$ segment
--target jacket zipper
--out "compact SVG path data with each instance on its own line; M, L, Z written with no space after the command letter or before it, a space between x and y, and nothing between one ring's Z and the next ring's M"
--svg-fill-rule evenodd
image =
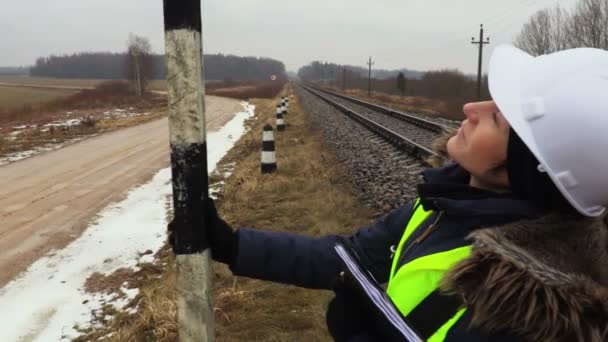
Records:
M406 249L400 254L399 258L401 259L415 246L419 244L427 238L431 233L437 225L443 214L443 211L440 211L433 223L430 224L425 230L422 234L406 247Z

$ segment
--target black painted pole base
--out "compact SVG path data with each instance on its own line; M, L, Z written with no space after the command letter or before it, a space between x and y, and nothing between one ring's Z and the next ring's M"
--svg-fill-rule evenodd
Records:
M264 174L274 173L277 169L277 167L276 163L272 163L274 164L262 164L261 167L261 173Z

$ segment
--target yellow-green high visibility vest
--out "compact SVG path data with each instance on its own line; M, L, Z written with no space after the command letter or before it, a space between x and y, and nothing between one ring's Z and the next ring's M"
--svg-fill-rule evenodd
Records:
M450 268L460 261L468 257L471 252L471 246L465 246L417 258L397 268L405 243L415 230L419 228L433 212L424 210L418 199L414 206L414 212L409 221L395 253L390 274L387 293L402 315L406 317L433 292L437 290L441 280ZM434 342L444 341L448 332L464 313L466 309L461 309L450 319L443 324L427 341Z

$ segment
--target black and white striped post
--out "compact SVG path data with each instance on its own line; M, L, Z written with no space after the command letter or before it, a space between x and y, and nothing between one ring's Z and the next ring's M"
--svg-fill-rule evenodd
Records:
M179 342L213 341L214 334L210 250L205 232L206 220L203 209L208 198L207 155L204 104L204 93L201 30L201 0L185 0L179 1L163 0L165 35L165 58L167 69L167 83L173 193L174 217L170 237L177 264L177 306Z
M274 137L272 125L268 124L263 127L263 142L261 160L261 174L273 173L277 168Z
M285 129L285 124L284 120L283 113L279 113L277 114L276 115L276 123L277 131L284 131Z
M283 115L285 116L287 114L288 102L287 96L284 96L283 99Z
M278 104L277 107L276 112L277 117L278 115L283 113L282 108L282 104Z
M283 96L281 99L281 104L280 102L281 108L281 113L284 114L285 114L285 100Z

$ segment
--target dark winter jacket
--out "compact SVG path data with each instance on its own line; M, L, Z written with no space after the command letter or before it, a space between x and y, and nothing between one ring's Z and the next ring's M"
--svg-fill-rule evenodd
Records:
M411 237L424 230L442 211L442 216L429 236L402 256L401 264L438 251L438 246L445 250L473 244L473 253L450 272L444 281L444 289L460 296L468 309L465 314L449 332L446 341L570 341L577 340L602 341L607 335L608 303L608 242L606 225L597 220L565 220L550 216L546 218L543 212L526 201L495 193L473 189L465 185L466 176L457 165L441 169L430 169L424 172L425 183L418 187L425 210L435 211ZM310 288L330 289L342 268L332 246L345 238L340 236L307 237L293 234L247 229L240 229L238 233L238 254L231 268L235 274ZM391 247L398 244L411 215L413 201L394 211L369 226L361 228L346 239L361 258L363 263L380 283L387 282L391 265ZM562 339L566 336L584 336L590 339Z

